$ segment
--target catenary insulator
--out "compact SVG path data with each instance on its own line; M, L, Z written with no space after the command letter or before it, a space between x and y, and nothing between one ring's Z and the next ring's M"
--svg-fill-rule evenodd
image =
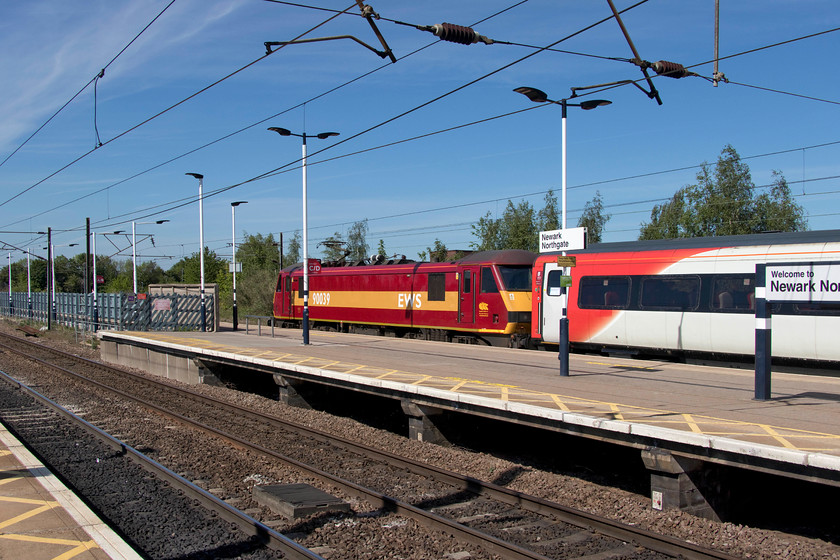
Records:
M448 23L431 25L431 29L441 40L451 42L467 45L481 41L490 45L493 41L477 33L471 28Z
M684 66L678 63L659 60L661 61L654 62L651 66L654 71L659 75L675 78L676 79L686 77L692 75L692 73L686 70Z

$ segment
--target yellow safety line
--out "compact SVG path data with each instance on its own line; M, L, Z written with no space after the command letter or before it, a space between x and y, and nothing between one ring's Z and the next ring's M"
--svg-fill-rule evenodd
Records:
M0 480L0 486L4 485L5 484L19 480L20 480L24 477L18 476L12 476L7 478Z
M468 381L466 380L462 380L461 382L456 384L452 386L451 391L456 392L462 387L468 383Z
M569 408L558 396L554 394L550 394L550 397L560 410L568 412L570 412Z
M72 558L93 548L99 548L94 541L88 541L86 542L82 542L77 546L73 549L62 554L52 559L53 560L68 560Z
M58 502L50 502L46 503L42 501L40 503L46 504L40 507L39 507L0 523L0 529L5 529L5 528L25 520L35 516L46 511L48 511L58 506Z
M691 414L684 414L681 416L685 419L686 423L690 428L692 432L699 433L704 433L693 419Z
M788 441L788 440L781 436L778 432L768 425L758 424L758 426L767 431L769 435L770 435L785 447L788 448L795 449L797 448Z
M88 549L99 548L95 541L91 540L87 541L72 540L68 539L45 537L39 537L30 535L16 534L0 534L0 538L1 538L26 542L33 542L45 544L49 544L73 546L82 546Z
M512 392L517 402L547 402L542 398L532 397L547 397L559 410L571 412L570 405L575 405L576 409L590 413L612 413L614 418L627 422L629 413L638 421L651 424L686 425L692 432L711 435L771 437L786 447L795 448L787 438L807 438L840 439L840 435L806 431L789 428L775 428L768 425L681 413L675 411L656 409L633 405L625 405L565 395L535 391L512 385L485 382L454 377L443 377L392 370L380 374L375 371L383 369L362 365L357 365L342 372L378 378L400 374L419 377L410 384L444 387L450 382L454 383L448 390L458 392L468 385L499 387L499 400L509 401L512 395L510 389L515 389L522 392ZM301 364L316 358L285 353L274 357L273 361ZM590 365L653 371L658 368L628 364L586 361ZM700 426L709 424L745 428L742 432L720 431L704 431ZM178 343L196 341L201 348L206 342L199 339L175 338ZM335 361L321 368L333 367L333 371L340 371L342 362ZM244 353L246 349L221 345L232 353ZM746 428L759 428L765 433L749 432ZM173 340L165 335L160 335L161 340ZM794 433L783 436L777 430ZM674 419L661 419L666 415L672 415ZM138 335L153 338L144 332Z

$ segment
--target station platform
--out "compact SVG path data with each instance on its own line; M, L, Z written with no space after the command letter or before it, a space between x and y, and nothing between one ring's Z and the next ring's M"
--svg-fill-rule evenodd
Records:
M260 336L252 327L250 332L226 330L215 332L100 332L102 360L193 383L210 374L216 365L234 366L274 375L282 396L293 397L296 383L317 383L399 399L410 421L419 427L409 435L419 440L433 435L434 415L442 410L477 415L633 447L640 450L647 467L668 479L679 479L697 467L698 462L729 465L840 487L840 377L772 372L770 400L756 400L753 370L634 359L572 354L569 377L560 377L557 353L314 331L310 331L310 345L303 346L301 330L262 327ZM675 491L689 496L680 479Z
M0 423L0 559L55 560L138 560L142 558L53 475Z

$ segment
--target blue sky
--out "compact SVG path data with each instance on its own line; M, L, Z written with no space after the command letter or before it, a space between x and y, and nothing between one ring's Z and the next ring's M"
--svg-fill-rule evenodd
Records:
M263 0L175 0L138 2L36 0L4 3L0 11L1 82L0 90L0 241L44 255L45 238L33 233L52 227L58 254L75 255L83 249L85 217L90 217L100 253L131 255L127 238L98 235L137 226L139 259L155 259L164 269L198 250L198 182L186 172L204 174L204 243L222 257L231 254L231 201L248 200L235 213L238 242L246 232L290 236L301 227L300 140L265 131L271 125L302 133L341 132L335 139L309 139L308 181L310 253L318 257L320 240L367 217L371 250L382 238L388 252L415 257L438 238L450 249L467 249L474 240L469 226L488 212L501 215L509 199L542 208L545 191L560 192L561 112L558 106L534 104L511 90L522 85L541 88L554 100L570 96L570 88L642 78L641 71L626 60L634 57L615 19L593 25L612 14L607 1L441 1L373 3L379 29L399 61L394 64L349 39L288 46L263 59L265 42L349 34L380 50L378 40L351 1L318 0L310 5L349 12L309 31L336 14ZM723 146L731 144L750 167L755 185L770 185L773 170L782 171L807 213L811 229L833 229L840 216L840 101L835 59L840 43L838 30L771 48L761 48L840 27L840 11L832 0L720 2L720 70L731 81L714 86L705 78L653 78L664 104L660 105L631 84L596 94L613 104L587 113L571 107L568 116L568 223L574 227L585 203L599 190L611 215L605 241L635 240L653 205L694 181L700 163L715 162ZM714 71L714 0L615 2L632 40L644 61L675 61L708 78ZM454 44L393 20L422 26L445 22L474 27L481 35L518 45ZM26 140L79 91L78 95L30 140ZM554 48L579 54L535 49L556 43ZM104 77L84 88L107 65Z

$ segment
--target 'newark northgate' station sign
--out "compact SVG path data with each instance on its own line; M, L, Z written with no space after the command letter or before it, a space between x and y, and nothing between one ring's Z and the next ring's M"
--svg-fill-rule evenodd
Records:
M840 262L806 262L804 263L769 263L756 265L755 310L756 314L755 345L755 399L766 400L771 396L770 384L771 369L771 323L770 302L810 303L840 303Z

